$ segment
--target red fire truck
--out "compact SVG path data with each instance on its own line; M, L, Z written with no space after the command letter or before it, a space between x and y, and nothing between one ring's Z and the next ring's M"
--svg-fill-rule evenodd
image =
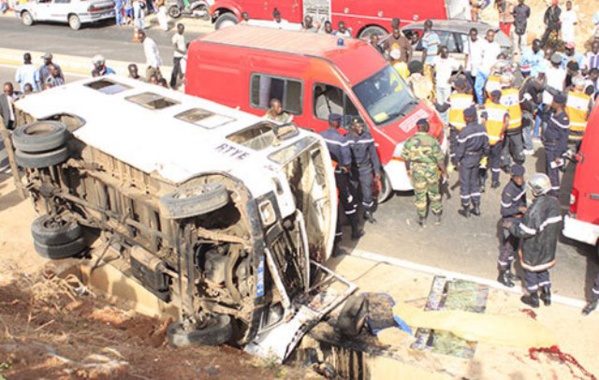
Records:
M215 0L210 9L212 19L217 29L235 24L241 20L241 12L247 12L252 21L273 20L273 12L275 8L280 11L281 17L290 23L299 26L305 15L311 15L316 22L320 24L329 19L335 29L339 21L344 21L347 28L351 28L353 36L363 38L373 34L386 34L390 32L392 18L399 18L403 24L426 19L443 19L470 18L469 0L432 0L420 1L374 0L365 1L351 0Z

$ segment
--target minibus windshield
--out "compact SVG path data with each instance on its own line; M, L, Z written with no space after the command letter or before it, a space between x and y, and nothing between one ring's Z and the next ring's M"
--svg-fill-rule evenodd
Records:
M387 123L407 114L418 104L418 100L413 96L406 83L392 67L389 65L362 82L353 87L354 92L376 125Z

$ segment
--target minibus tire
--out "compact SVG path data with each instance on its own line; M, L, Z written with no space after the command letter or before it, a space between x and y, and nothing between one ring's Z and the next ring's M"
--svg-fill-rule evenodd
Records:
M217 183L206 183L191 189L178 189L160 198L160 208L162 216L168 219L182 219L206 214L217 210L223 207L229 203L229 195L224 185Z
M31 169L48 167L60 164L64 162L68 159L69 153L66 146L55 150L46 152L36 153L27 153L19 150L15 150L15 157L18 166Z
M214 317L213 323L201 329L194 329L189 331L185 330L180 322L174 322L170 324L167 329L167 338L170 344L175 347L183 347L197 345L209 345L214 346L223 344L229 341L232 337L232 327L230 315L220 314Z
M22 152L33 153L44 152L54 150L64 145L67 138L67 129L64 124L56 121L38 121L16 128L12 133L12 138L14 147Z
M31 231L34 241L46 245L62 245L76 240L82 236L82 230L78 222L62 220L57 223L53 217L49 215L43 215L34 220L31 225Z
M219 30L222 26L222 24L228 21L233 23L236 24L239 22L237 18L233 13L228 12L220 15L216 20L214 24L215 28L215 30Z
M377 204L381 204L385 202L390 199L393 193L393 190L392 185L389 179L387 174L382 170L381 171L381 179L380 177L381 185L381 189L377 197Z
M49 245L34 241L34 246L37 253L42 257L49 259L55 260L75 257L80 255L87 248L83 236L75 240L64 244L56 245Z
M354 337L360 334L361 331L364 326L368 312L368 302L366 298L362 296L352 296L347 299L339 315L335 326L335 330L342 335L348 337Z

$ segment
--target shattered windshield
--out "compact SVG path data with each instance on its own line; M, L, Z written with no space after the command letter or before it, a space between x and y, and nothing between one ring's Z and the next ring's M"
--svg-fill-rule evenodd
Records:
M377 126L379 125L393 121L399 117L403 116L410 112L418 103L417 99L413 96L407 85L397 72L391 66L387 66L369 78L353 87L354 92Z

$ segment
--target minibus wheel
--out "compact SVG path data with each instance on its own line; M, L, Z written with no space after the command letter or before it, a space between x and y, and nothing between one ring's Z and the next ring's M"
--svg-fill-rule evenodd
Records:
M31 226L32 237L36 242L47 245L59 245L68 243L78 239L82 236L82 230L79 224L74 221L69 221L48 215L43 215L34 220Z
M34 240L34 246L37 253L42 257L55 260L59 259L63 259L78 256L87 248L83 236L75 240L64 244L52 245L44 244Z
M32 153L28 153L17 149L15 152L15 157L17 165L24 168L41 168L48 167L60 164L64 162L68 159L69 153L67 147L63 145L63 147L48 152Z
M67 137L67 129L64 124L56 121L38 121L16 128L12 133L12 138L15 148L24 152L31 153L45 152L57 149L65 144Z
M232 327L230 315L218 314L210 318L206 324L201 329L195 328L188 330L184 328L181 322L174 322L169 325L167 329L167 338L170 344L175 347L182 347L194 345L210 345L214 346L223 344L230 340L232 336Z
M160 210L162 215L168 219L180 219L202 215L215 211L223 207L229 203L229 195L224 185L217 183L208 183L190 188L180 188L160 198Z

